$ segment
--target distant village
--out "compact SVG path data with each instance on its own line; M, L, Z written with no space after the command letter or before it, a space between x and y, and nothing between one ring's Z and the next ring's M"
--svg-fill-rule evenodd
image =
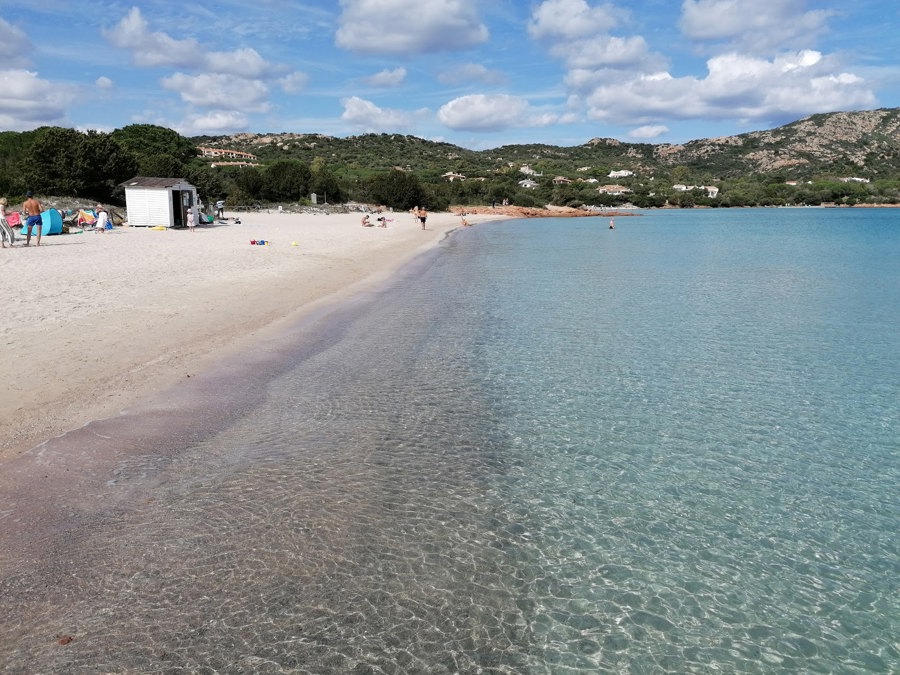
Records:
M600 181L595 178L571 178L564 176L555 176L550 182L554 185L563 185L575 183L595 184L597 193L621 196L632 192L631 188L615 183L599 185ZM521 180L516 184L525 189L536 189L540 184L537 178L544 177L542 173L537 172L528 165L523 165L519 168L519 172L527 177ZM671 189L681 192L700 190L704 191L709 198L716 198L719 193L719 187L712 185L700 186L696 185L674 184ZM629 178L635 175L632 170L612 170L606 176L611 179ZM443 173L442 178L448 181L466 180L466 176L452 172ZM869 179L856 177L847 177L838 179L843 182L851 182L870 183ZM786 185L797 186L800 181L786 181ZM592 167L582 167L577 170L583 172L590 171ZM486 180L482 176L473 180Z

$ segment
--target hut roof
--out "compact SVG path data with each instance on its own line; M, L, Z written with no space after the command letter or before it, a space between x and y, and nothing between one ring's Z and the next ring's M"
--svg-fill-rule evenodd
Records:
M145 177L137 176L120 184L123 187L167 188L187 184L184 178L179 178Z

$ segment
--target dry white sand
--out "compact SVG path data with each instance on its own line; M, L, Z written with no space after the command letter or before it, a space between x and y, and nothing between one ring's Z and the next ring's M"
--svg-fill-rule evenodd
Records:
M0 266L4 286L0 328L0 460L14 456L46 440L97 419L114 416L143 397L198 372L235 349L245 348L263 331L384 278L460 225L460 218L450 213L429 214L426 231L406 213L388 214L388 227L361 228L359 214L313 215L274 213L238 214L243 223L197 227L195 231L118 227L104 235L90 232L43 237L40 247L25 248L20 237L14 249L0 250ZM503 216L491 214L468 216L471 224ZM249 242L261 238L271 243L263 247Z

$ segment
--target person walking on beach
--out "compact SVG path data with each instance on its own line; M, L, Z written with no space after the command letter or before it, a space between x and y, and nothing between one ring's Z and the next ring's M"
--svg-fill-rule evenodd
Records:
M426 209L423 206L418 212L418 218L420 221L422 230L425 230L427 215Z
M44 209L40 201L34 197L32 191L26 191L26 199L23 205L23 209L26 215L26 241L25 246L30 246L31 235L33 227L36 231L36 246L40 246L42 231L42 220L41 213Z

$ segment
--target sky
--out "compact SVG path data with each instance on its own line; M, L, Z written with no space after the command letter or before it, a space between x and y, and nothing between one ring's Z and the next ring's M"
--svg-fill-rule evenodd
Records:
M108 131L135 123L166 126L185 136L294 132L346 137L366 133L401 133L478 150L526 142L573 147L598 136L628 142L675 143L773 128L815 113L900 107L900 2L893 0L643 0L596 2L589 0L185 0L0 0L0 130L24 131L47 125Z

